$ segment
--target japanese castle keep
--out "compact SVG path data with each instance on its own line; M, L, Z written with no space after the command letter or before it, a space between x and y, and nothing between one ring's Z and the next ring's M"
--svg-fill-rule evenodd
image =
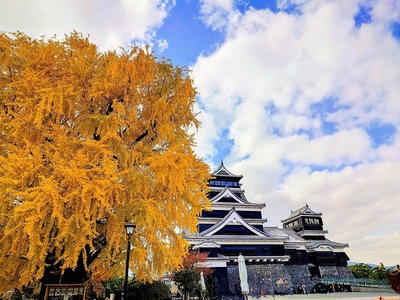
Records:
M240 253L244 256L247 268L250 291L250 295L256 295L276 293L291 293L302 285L309 292L313 284L313 278L324 277L344 278L353 277L346 266L349 259L344 250L349 245L328 240L325 236L328 232L323 229L322 213L316 213L307 205L290 213L288 217L282 220L283 228L265 226L267 220L262 218L261 211L266 205L249 202L246 197L240 182L242 175L234 175L221 163L209 182L210 190L209 197L212 207L212 211L204 211L199 219L197 235L186 237L192 248L200 251L209 253L207 266L214 270L212 277L218 293L218 299L238 299L241 294L237 260Z

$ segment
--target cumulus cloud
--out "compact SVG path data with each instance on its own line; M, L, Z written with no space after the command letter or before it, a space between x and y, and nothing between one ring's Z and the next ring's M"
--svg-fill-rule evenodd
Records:
M55 1L47 0L36 2L23 0L19 1L3 1L0 16L2 23L2 31L12 32L21 31L33 37L51 37L55 35L62 38L67 34L75 30L85 35L90 35L91 41L97 44L103 51L120 47L127 47L134 42L152 45L155 31L162 23L168 12L175 4L175 0L119 0L115 1L105 0L93 0L81 1L77 0L65 1Z
M158 47L160 52L162 52L166 49L168 48L168 41L164 39L160 40L157 41L157 45Z
M376 262L377 258L388 265L395 263L396 256L381 257L380 251L386 254L385 246L389 249L398 249L400 245L400 240L391 238L398 235L399 229L396 221L398 213L396 209L400 203L400 199L396 176L392 176L400 171L400 163L384 162L345 168L336 172L329 171L313 172L307 168L303 168L296 170L289 175L279 190L275 191L280 198L289 199L294 207L300 207L307 203L314 211L323 213L324 226L330 233L328 238L342 242L349 242L350 246L348 251L351 258L363 258L365 262ZM272 197L270 201L270 210L280 205ZM367 245L372 242L376 247Z
M308 203L313 210L324 213L325 226L330 232L329 239L350 243L349 255L352 259L365 262L381 262L394 265L396 257L380 256L386 248L399 249L399 239L394 239L400 230L396 211L400 204L400 192L395 175L399 172L400 144L398 135L400 108L398 104L400 69L400 43L392 34L393 23L399 21L400 1L285 0L277 2L279 11L249 8L240 14L233 1L203 2L203 17L206 23L226 33L226 39L211 55L199 57L193 68L193 77L200 94L201 106L207 118L203 120L212 125L216 133L209 135L209 129L198 132L197 139L207 141L207 150L199 142L199 150L206 155L211 150L210 156L218 156L220 139L224 131L230 142L230 150L225 159L226 166L235 173L244 175L243 186L250 201L267 203L266 216L271 226L276 226L294 210ZM369 129L377 124L385 124L394 129L393 135L382 143L377 142ZM367 20L362 22L356 18L362 7L369 13ZM364 251L369 242L374 248Z
M235 2L234 0L202 0L201 3L200 10L204 23L215 30L220 30L225 31L228 25L235 17L234 17L237 13L234 6Z

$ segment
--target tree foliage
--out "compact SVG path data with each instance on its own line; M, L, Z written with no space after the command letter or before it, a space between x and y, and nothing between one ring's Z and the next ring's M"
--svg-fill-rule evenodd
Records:
M204 276L212 274L213 270L207 267L206 263L208 259L208 253L201 252L197 250L190 250L186 256L183 260L182 268L173 272L173 280L181 290L183 290L185 299L191 297L186 297L186 295L192 295L197 292L200 293L201 287L199 282L201 274L202 271Z
M122 263L125 259L126 237L123 223L133 221L137 226L134 235L130 266L139 279L146 279L179 266L187 249L187 243L180 232L195 232L198 214L209 204L206 199L208 166L191 151L194 141L187 129L199 126L193 108L196 92L186 68L174 67L168 59L160 61L145 49L134 47L121 53L111 52L100 53L89 40L74 32L60 41L53 39L33 39L21 33L10 34L0 33L0 269L0 291L22 286L42 278L46 267L57 264L62 271L75 268L81 258L85 268L105 276L113 276L123 269Z
M358 264L350 266L349 267L350 270L355 278L369 279L380 280L386 280L387 278L387 273L390 272L390 268L385 268L385 267L381 262L379 266L373 267L364 263L358 263Z
M208 252L201 252L198 250L190 250L187 254L183 259L183 268L187 269L191 269L196 271L199 275L202 271L204 275L211 275L213 272L213 270L207 267L208 256Z
M177 271L173 273L173 278L179 289L183 291L183 299L190 299L190 295L194 295L196 292L200 291L199 274L194 269L190 269L184 268L184 269Z
M136 287L132 287L129 291L129 298L133 299L152 300L161 300L168 299L170 295L170 291L168 286L163 282L159 281L152 281L154 282L149 283L151 282L142 283Z
M349 266L349 269L352 273L355 278L369 278L371 274L373 269L370 265L363 263L357 263L359 264L354 264L356 265Z
M387 278L387 273L390 271L386 269L386 268L378 266L378 267L373 268L372 273L371 271L370 277L371 279L380 280L386 280Z

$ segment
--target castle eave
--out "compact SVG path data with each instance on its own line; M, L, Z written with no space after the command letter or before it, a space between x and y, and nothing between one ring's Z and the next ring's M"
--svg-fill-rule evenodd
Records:
M212 204L212 210L229 210L233 208L231 207L235 207L239 212L240 210L247 211L257 209L262 209L266 207L266 205L264 204L251 203L245 204L225 202L219 201L221 202L213 203Z
M256 262L285 262L289 261L290 257L291 256L283 256L243 256L245 260L247 263ZM229 256L230 263L231 262L237 262L238 258L237 256Z
M305 230L297 232L298 235L302 237L305 236L325 236L323 235L328 234L328 231L324 230Z
M222 219L220 218L201 217L198 217L199 223L200 224L214 224L220 221ZM267 222L267 219L258 219L244 218L244 220L250 224L254 224L261 225Z
M236 243L243 244L283 244L288 240L283 238L279 239L272 237L264 237L260 238L259 236L235 236L217 235L213 235L212 238L205 236L194 236L186 237L187 240L192 244L200 242L207 240L211 240L219 244L238 244Z

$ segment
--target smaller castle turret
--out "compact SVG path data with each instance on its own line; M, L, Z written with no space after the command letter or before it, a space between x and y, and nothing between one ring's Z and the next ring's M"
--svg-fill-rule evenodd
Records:
M289 217L281 221L284 229L290 229L294 231L296 235L307 241L306 245L306 249L308 256L308 262L310 273L313 276L321 277L325 276L330 277L340 277L344 278L353 277L347 267L348 255L344 252L344 248L348 248L348 244L335 242L326 238L327 231L323 229L322 213L317 213L311 210L307 203L304 207L291 212Z
M291 215L287 218L281 221L284 228L290 228L294 230L298 235L307 240L325 240L325 235L329 232L324 230L323 229L322 213L316 213L310 209L307 204L301 208L291 212Z

